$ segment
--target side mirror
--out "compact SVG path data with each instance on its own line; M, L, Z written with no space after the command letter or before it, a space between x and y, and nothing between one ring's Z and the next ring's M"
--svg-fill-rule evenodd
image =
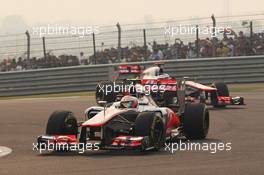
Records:
M107 101L98 101L98 104L101 106L105 107L107 103Z
M191 78L187 76L186 76L182 78L184 79L182 80L186 80L185 81Z

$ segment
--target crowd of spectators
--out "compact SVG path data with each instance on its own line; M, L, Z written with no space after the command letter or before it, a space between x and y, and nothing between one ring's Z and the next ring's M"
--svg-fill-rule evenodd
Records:
M20 57L16 60L17 59L4 59L0 64L0 69L2 72L11 71L18 71L25 70L40 69L45 68L60 67L75 66L79 65L79 60L77 56L69 55L62 55L58 56L47 54L46 58L42 57L43 58L37 58L35 57L28 59Z
M122 62L122 63L129 62L152 61L157 60L180 59L202 58L217 57L242 56L253 55L260 55L264 54L264 33L254 33L251 37L246 35L241 31L237 34L233 31L228 35L224 33L221 39L216 37L196 40L187 44L177 38L173 44L159 44L155 41L144 46L122 47L119 52L119 48L108 48L96 52L95 56L93 55L87 57L81 52L79 56L69 55L64 55L56 56L52 54L47 54L46 58L38 58L34 57L29 59L19 57L16 59L4 59L0 64L0 71L10 71L23 70L71 66L95 64L104 64Z
M135 46L130 48L126 47L121 49L121 62L151 61L156 60L181 59L197 58L197 57L201 58L238 56L257 55L261 55L264 54L264 33L256 33L252 35L252 37L246 35L241 31L237 34L233 31L228 35L224 33L222 39L216 38L209 38L192 41L187 44L183 44L185 43L179 39L175 39L174 43L170 45L168 43L164 44L158 44L157 42L149 43L145 46ZM109 49L105 49L101 51L96 53L97 59L97 64L115 63L120 61L116 58L118 58L118 49L114 48ZM92 60L93 56L91 56L89 60Z

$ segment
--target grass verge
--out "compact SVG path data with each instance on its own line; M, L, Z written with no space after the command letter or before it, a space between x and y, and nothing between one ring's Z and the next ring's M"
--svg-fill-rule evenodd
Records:
M25 96L21 96L5 97L0 97L0 100L17 99L35 98L47 98L62 97L66 97L83 96L94 96L94 92L73 92L71 93L64 93L48 94L32 95Z
M254 83L252 84L232 84L228 85L229 90L232 94L233 91L234 93L241 92L254 92L259 91L263 92L264 90L264 83Z

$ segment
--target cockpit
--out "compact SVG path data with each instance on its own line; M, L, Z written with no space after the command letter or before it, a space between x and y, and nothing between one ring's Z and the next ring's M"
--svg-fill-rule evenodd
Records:
M124 109L128 108L129 109L137 109L141 110L152 107L157 107L157 105L153 99L149 96L144 95L144 96L138 98L130 96L124 96L121 101L113 103L113 106L115 106L115 108L119 108Z

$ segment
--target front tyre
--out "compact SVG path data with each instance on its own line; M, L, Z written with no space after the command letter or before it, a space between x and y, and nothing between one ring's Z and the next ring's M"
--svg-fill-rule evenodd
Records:
M161 116L154 112L144 112L139 114L135 122L135 133L134 131L135 136L148 136L149 138L150 144L145 147L142 148L142 151L145 151L146 148L149 147L153 147L153 151L157 151L163 146L165 138L164 135L165 135L164 124L162 119Z
M213 106L216 107L224 107L227 105L223 104L219 104L218 100L218 96L229 97L229 90L227 86L224 82L215 82L212 86L216 88L217 90L217 91L212 93L212 97L210 98L212 98Z
M46 135L76 135L77 137L78 129L77 121L72 112L68 111L54 111L49 118L46 129Z
M78 132L78 128L77 121L72 112L68 111L54 111L49 118L46 129L46 135L53 135L51 136L57 135L61 136L62 135L74 135L77 137ZM53 150L61 152L69 151L69 149L67 146L63 145L62 146L58 146L60 147Z

